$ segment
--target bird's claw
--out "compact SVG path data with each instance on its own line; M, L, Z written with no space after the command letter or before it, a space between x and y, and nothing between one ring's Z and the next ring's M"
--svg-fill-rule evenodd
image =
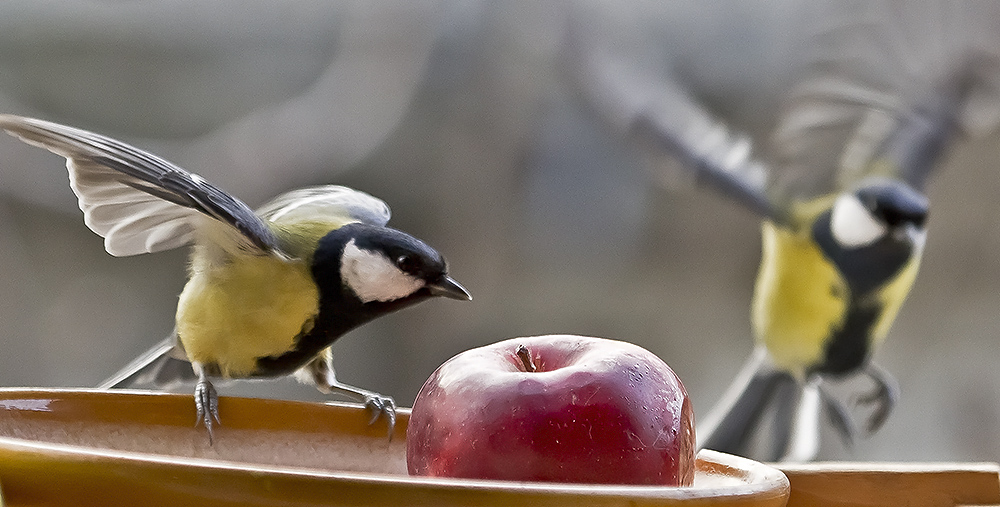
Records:
M869 370L868 374L876 385L872 391L856 399L857 405L874 406L870 415L867 420L866 430L869 435L877 431L887 420L899 397L899 387L895 379L880 370L876 372Z
M396 419L396 405L393 398L345 384L333 380L322 386L321 391L340 394L361 402L370 413L369 425L373 425L380 418L384 416L386 419L388 427L388 437L391 440L394 431Z
M210 446L214 443L213 432L213 422L221 424L218 411L218 395L216 390L211 383L204 379L197 382L194 394L197 414L195 426L203 423L208 433Z
M388 428L388 438L392 438L396 420L396 406L393 398L373 393L365 396L364 405L371 412L371 416L368 424L372 425L382 416L386 417Z

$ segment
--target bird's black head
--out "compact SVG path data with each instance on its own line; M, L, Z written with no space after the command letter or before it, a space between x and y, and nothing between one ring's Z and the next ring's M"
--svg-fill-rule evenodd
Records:
M854 193L857 199L873 216L893 230L909 225L919 229L923 228L929 209L927 197L907 185L889 180L878 180L870 184L858 188Z
M309 332L297 338L296 346L284 354L258 358L258 370L270 375L291 372L300 367L343 334L371 320L435 296L464 300L472 299L468 292L448 276L446 263L439 253L421 241L397 230L360 223L352 223L330 232L320 239L312 261L311 272L319 289L320 309Z
M446 262L438 252L420 240L395 229L354 222L330 232L319 241L313 260L312 271L321 291L321 304L334 305L345 308L357 306L365 312L389 312L430 297L440 296L464 300L472 299L466 290L448 276Z
M925 224L929 208L927 198L907 184L897 180L874 178L862 182L859 186L838 196L829 211L821 215L813 226L813 236L824 252L837 266L856 290L862 293L866 289L878 286L891 278L914 257L921 254L926 237Z
M854 190L843 193L833 203L829 217L831 233L840 248L849 250L863 248L885 241L907 244L922 242L924 226L928 213L928 201L925 196L908 185L900 181L879 178L866 180Z

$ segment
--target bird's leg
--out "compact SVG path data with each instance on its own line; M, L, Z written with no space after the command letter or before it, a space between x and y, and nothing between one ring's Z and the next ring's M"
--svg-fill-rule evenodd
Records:
M208 433L210 445L213 445L213 422L221 424L218 411L218 395L216 390L208 379L204 366L200 363L196 362L192 362L192 366L198 378L194 394L197 414L195 426L203 422Z
M866 436L874 433L884 424L899 398L900 389L898 383L892 375L876 364L869 362L863 373L876 384L875 388L869 393L856 399L858 404L869 405L876 405L868 419L866 429Z
M382 415L386 418L388 426L388 436L392 436L396 420L396 406L393 398L343 383L336 379L332 353L328 348L306 366L310 377L320 391L326 393L338 393L362 403L371 413L369 425L374 424Z

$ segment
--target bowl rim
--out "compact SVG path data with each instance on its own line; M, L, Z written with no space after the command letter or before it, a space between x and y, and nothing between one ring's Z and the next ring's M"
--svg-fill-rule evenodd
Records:
M551 495L626 496L640 498L677 499L770 497L789 494L790 486L786 475L775 467L746 458L707 449L700 450L696 456L698 473L739 478L740 484L725 484L708 487L693 487L533 482L414 476L399 474L329 470L316 468L263 464L212 458L190 457L102 448L5 436L0 436L0 448L18 452L46 454L55 459L113 460L139 466L179 467L291 478L308 478L320 480L431 489L459 489L471 491L493 491L500 490ZM0 387L0 409L3 409L3 396L15 395L19 397L72 395L190 397L184 394L132 389L105 390L93 388L24 388ZM265 403L273 402L328 406L341 410L366 410L362 404L336 401L316 402L261 398L229 397ZM397 413L409 415L410 408L400 406Z

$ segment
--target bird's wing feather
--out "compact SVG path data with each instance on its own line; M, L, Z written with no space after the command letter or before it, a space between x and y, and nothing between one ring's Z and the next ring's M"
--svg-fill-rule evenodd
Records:
M782 208L774 202L768 192L770 169L752 156L751 144L747 138L732 133L681 87L669 72L647 69L610 49L604 43L571 33L572 43L567 45L567 66L580 95L609 126L624 136L640 140L649 153L664 154L679 159L684 170L691 174L696 183L707 186L758 214L779 222L785 221ZM658 171L667 166L659 164ZM671 174L667 179L676 180Z
M374 225L383 226L389 221L391 213L387 204L381 200L366 193L346 187L334 185L327 185L304 188L288 192L279 196L258 210L259 217L275 223L292 222L304 219L327 219L349 221L358 221Z
M754 160L743 137L731 134L686 88L663 58L638 59L616 49L620 37L607 40L589 33L571 39L568 68L584 99L610 124L624 134L642 133L653 141L652 150L679 158L697 179L758 212L781 221L782 209L791 203L842 190L871 175L899 178L920 191L958 130L988 130L1000 123L1000 105L995 92L1000 76L1000 56L976 49L995 46L995 7L988 4L957 7L936 2L905 4L889 2L856 1L825 4L800 22L806 38L801 50L805 68L784 104L777 129L769 141L767 165Z
M71 186L77 197L87 225L96 233L104 237L106 250L113 255L124 256L161 251L189 244L194 238L194 231L211 217L236 231L231 236L245 248L269 251L277 249L277 241L272 233L248 206L202 178L156 156L110 138L86 131L41 120L0 114L0 128L30 144L41 147L66 158Z
M932 2L905 4L863 1L826 3L818 14L808 49L806 73L793 90L773 138L774 151L780 171L775 174L775 183L786 194L808 197L846 188L871 175L902 179L919 190L940 159L950 141L959 130L974 129L976 123L996 123L1000 108L995 93L995 85L985 73L997 71L1000 61L996 55L976 56L971 34L987 19L995 18L995 8L967 5L960 7ZM980 101L976 112L967 111L966 103L984 87L990 87L991 99Z

